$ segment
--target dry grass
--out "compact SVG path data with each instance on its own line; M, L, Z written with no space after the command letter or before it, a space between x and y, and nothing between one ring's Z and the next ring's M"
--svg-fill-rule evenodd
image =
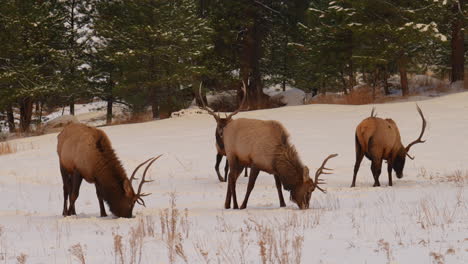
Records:
M362 105L376 103L382 103L392 101L398 99L397 97L388 97L384 96L381 92L377 91L376 90L375 95L373 95L372 88L368 86L363 86L360 88L352 91L346 95L333 94L319 95L311 100L305 104L332 104L355 105Z
M111 125L115 125L130 124L146 122L151 121L153 120L151 112L142 112L144 113L130 114L123 114L119 116L113 118Z
M170 264L175 263L177 257L181 258L184 262L189 263L183 246L184 239L188 237L190 228L190 223L188 219L188 212L189 211L185 210L183 215L176 207L176 194L171 192L170 199L170 208L163 210L160 215L161 229L161 234L163 242L165 243L168 251L168 259Z
M304 227L308 226L299 221L297 216L293 216L282 220L275 218L272 223L271 221L264 222L260 222L250 218L249 220L253 223L257 236L257 243L259 250L259 255L263 264L270 263L288 264L291 263L301 263L304 237L303 235Z
M25 254L23 253L18 256L16 258L18 264L25 264L27 260L27 257L29 257Z
M86 263L85 258L85 254L83 248L80 243L73 245L69 250L69 252L80 262L78 263L84 264Z
M5 155L15 153L17 152L17 145L9 142L0 142L0 155Z
M381 251L385 252L387 260L387 263L392 263L393 258L392 253L389 242L385 241L384 239L380 239L378 242L378 246Z
M125 264L124 259L124 251L122 241L122 236L118 235L119 234L114 234L113 241L114 239L114 262L116 263Z

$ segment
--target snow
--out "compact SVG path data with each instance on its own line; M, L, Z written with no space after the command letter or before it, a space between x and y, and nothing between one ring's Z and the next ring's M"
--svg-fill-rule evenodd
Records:
M239 113L236 117L278 120L287 128L302 160L313 172L328 154L335 153L340 155L329 161L328 167L334 168L334 174L325 176L327 193L313 192L310 210L298 210L296 205L287 200L287 208L280 208L273 177L264 173L260 174L246 210L223 210L226 183L218 182L214 169L215 158L214 121L210 115L200 114L136 124L103 127L128 173L143 160L159 154L165 154L153 166L147 177L155 181L144 185L143 191L153 194L145 198L146 208L136 205L133 219L100 218L94 186L84 182L76 205L78 216L61 217L63 200L61 179L56 152L56 134L12 140L10 144L29 146L13 154L0 156L0 262L17 263L17 255L26 254L28 263L81 263L75 256L81 247L86 263L137 263L169 263L169 252L174 252L175 263L262 263L261 246L266 260L282 258L282 263L293 263L296 256L304 263L430 263L437 258L445 263L468 263L468 187L468 177L464 176L468 170L466 137L468 139L468 91L429 99L418 102L429 122L424 138L427 142L413 147L410 153L416 157L414 161L407 159L403 179L394 179L394 187L388 187L385 168L380 178L381 187L372 187L373 182L368 159L363 161L357 179L356 188L350 188L354 161L354 129L361 120L369 116L372 106L318 105L305 105ZM392 117L399 126L403 144L408 143L419 135L421 123L413 101L375 105L379 117ZM178 212L178 224L171 243L166 218L173 212ZM238 199L241 203L248 180L242 176L237 181ZM171 192L176 198L174 210L169 210ZM119 235L122 246L119 251Z

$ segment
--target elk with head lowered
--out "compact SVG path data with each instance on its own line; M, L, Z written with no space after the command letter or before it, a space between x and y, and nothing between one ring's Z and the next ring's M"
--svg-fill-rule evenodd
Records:
M211 115L216 119L217 125L215 132L216 148L217 152L216 157L215 170L217 174L219 181L226 182L228 174L229 168L229 163L227 159L226 160L224 170L224 179L221 175L219 171L219 166L222 160L223 156L227 156L224 148L223 137L223 130L226 125L232 120L232 116L238 113L244 104L245 100L242 101L240 107L234 112L228 115L223 118L218 114L213 111L206 106L202 97L201 98L201 93L202 83L200 83L199 93L200 95L200 100L202 104L200 108L207 111ZM245 168L245 177L247 177L247 168ZM245 83L244 85L244 92L245 90Z
M422 119L422 129L418 138L405 147L401 141L399 130L395 122L391 119L384 119L374 116L374 108L372 111L371 116L365 119L357 126L355 136L356 160L354 168L353 180L351 187L355 187L356 177L362 160L365 155L372 162L371 169L374 179L374 186L380 186L379 177L381 173L382 161L386 159L388 166L387 168L389 180L389 186L392 186L392 169L395 171L397 178L402 178L407 155L411 159L415 159L408 154L412 146L418 143L424 143L426 140L421 140L426 127L426 121L421 109L417 105L417 110Z
M64 197L63 216L76 215L75 206L75 202L79 195L79 190L83 177L87 182L95 184L97 197L99 202L101 218L107 216L103 201L109 205L109 209L115 216L131 218L135 202L145 206L142 197L149 195L141 192L143 184L151 181L145 180L146 174L152 163L158 159L161 155L147 160L136 167L129 180L125 171L115 153L107 136L102 130L82 124L71 124L66 126L58 136L57 152L59 157L60 167L63 183L63 191ZM136 194L131 183L136 180L135 175L139 168L148 162L144 172ZM70 200L70 207L67 206L68 197Z
M234 210L239 208L236 195L236 181L243 168L247 167L251 168L247 191L241 209L246 208L250 194L253 189L259 172L263 171L274 175L277 190L281 207L286 206L283 196L281 187L290 192L290 198L294 202L302 209L308 209L312 193L316 188L324 192L326 191L317 185L324 182L318 177L322 174L329 174L324 166L329 159L338 155L336 154L329 155L323 162L322 165L315 173L315 179L310 178L308 167L303 165L294 147L289 141L289 135L284 127L278 121L267 121L252 119L241 118L233 120L230 118L239 112L239 109L229 115L228 123L224 123L212 113L215 118L219 126L222 141L229 164L229 178L225 204L226 209L230 208L232 198L234 205ZM246 89L244 84L244 97L241 104L245 101Z

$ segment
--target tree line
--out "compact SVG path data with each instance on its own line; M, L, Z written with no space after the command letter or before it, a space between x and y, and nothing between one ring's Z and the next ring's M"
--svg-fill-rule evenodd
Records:
M39 122L43 110L67 105L73 115L75 103L97 97L107 102L107 123L112 121L112 104L124 104L134 113L140 113L151 107L153 118L163 118L184 107L197 95L199 84L203 82L205 90L238 90L241 98L241 80L247 84L247 106L250 110L268 107L268 96L263 93L263 87L270 85L292 86L303 90L336 91L349 92L356 83L358 76L364 76L367 83L382 83L385 92L389 93L386 81L391 74L399 74L401 81L401 95L406 96L409 92L407 74L429 70L453 82L463 80L464 70L464 29L466 21L467 5L466 0L352 0L292 0L288 1L272 0L48 0L40 1L18 0L3 0L0 9L0 114L7 122L11 131L28 131L33 122ZM15 127L15 117L19 112L19 127Z

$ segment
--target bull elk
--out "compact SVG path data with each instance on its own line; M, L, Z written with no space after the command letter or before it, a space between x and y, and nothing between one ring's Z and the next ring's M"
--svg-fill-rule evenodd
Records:
M374 108L371 113L371 116L365 119L356 127L355 140L356 160L354 168L353 180L351 187L355 187L356 177L362 160L365 155L372 162L371 169L374 179L374 186L380 186L379 177L381 173L382 161L386 159L388 166L387 168L389 181L389 186L392 186L392 169L395 171L397 178L402 178L405 164L406 156L413 160L415 158L409 155L410 148L417 143L423 143L426 141L421 139L426 129L426 120L419 106L417 106L417 110L422 119L422 129L418 138L404 147L401 141L399 130L395 122L391 119L385 119L379 118L374 115Z
M143 184L151 181L145 179L148 170L152 163L156 161L161 155L147 160L138 165L133 172L129 180L126 173L114 151L107 136L102 130L82 124L73 123L66 126L58 136L57 152L59 157L60 169L62 175L64 200L63 211L63 216L76 215L75 206L75 202L79 195L79 191L82 180L84 179L89 183L94 183L96 188L96 192L99 203L101 217L107 216L103 201L107 203L112 214L119 217L132 217L132 213L135 203L145 206L145 203L142 197L149 195L141 192ZM131 183L136 180L135 175L139 168L146 164L148 163L144 171L137 193L135 193ZM70 206L66 207L68 198L70 199Z
M243 203L240 209L245 209L251 192L254 186L259 172L263 171L274 175L276 185L279 197L281 207L286 206L281 188L283 186L285 190L290 191L292 201L294 202L302 209L308 208L312 192L317 188L323 192L326 192L318 185L324 182L318 177L322 174L330 174L325 170L331 170L324 167L327 161L332 158L338 155L336 154L329 155L323 162L322 165L316 172L314 181L310 178L308 167L304 166L300 160L295 148L289 142L289 135L284 127L278 122L241 118L234 120L232 118L242 107L246 99L246 88L244 83L242 88L244 96L239 108L224 119L220 117L203 105L204 109L215 118L217 125L216 134L217 142L222 144L228 161L229 167L228 184L225 205L226 209L230 208L231 198L234 202L234 209L238 209L235 186L238 177L244 168L251 167L247 192Z
M226 196L225 205L226 209L230 208L232 196L234 209L238 209L236 193L236 182L242 168L248 166L251 168L247 190L245 197L240 209L245 209L251 192L254 187L259 172L262 171L274 175L275 182L279 198L280 207L286 206L282 192L281 187L290 192L290 199L297 204L300 209L308 209L312 193L316 188L323 192L326 192L318 185L324 183L319 177L322 174L330 174L325 170L331 170L324 167L326 163L329 159L337 156L337 154L329 155L323 162L320 168L316 171L314 180L309 175L309 171L308 167L303 165L294 147L289 141L289 136L285 128L278 121L266 121L253 119L239 118L229 123L224 130L224 141L227 157L229 161L229 182Z
M216 157L215 170L217 174L219 181L226 182L228 174L229 168L229 161L226 159L224 170L224 179L221 175L219 171L219 166L223 158L226 154L224 147L223 138L223 130L226 125L232 120L232 116L238 113L243 106L245 100L242 101L240 107L234 112L228 115L223 118L217 113L213 111L206 106L202 97L201 98L201 93L202 83L200 83L199 91L200 99L202 103L201 109L205 110L216 119L217 125L215 132L216 148L217 152ZM245 168L245 177L247 177L247 168ZM245 83L243 90L245 95Z

